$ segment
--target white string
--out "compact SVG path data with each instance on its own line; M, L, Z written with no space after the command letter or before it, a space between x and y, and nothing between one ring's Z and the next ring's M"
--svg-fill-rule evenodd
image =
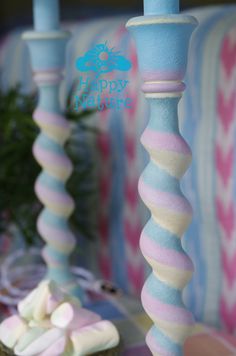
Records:
M26 257L30 257L35 259L35 257L41 257L41 250L36 248L32 248L27 251L20 249L7 256L1 265L0 284L0 303L6 305L10 314L15 314L17 304L33 289L34 289L43 278L46 272L46 266L42 263L26 264L22 265L17 261ZM121 295L121 291L111 283L103 280L96 279L93 273L86 269L75 266L72 266L71 270L77 279L80 286L86 291L95 293L111 303L134 325L143 333L141 326L137 325L135 317L127 311L126 307L122 303L117 296ZM117 290L117 294L113 294L103 291L105 290L101 287L108 284ZM18 287L15 285L17 281ZM6 292L3 294L3 289Z
M30 291L36 287L38 283L42 280L46 272L46 266L42 263L36 263L36 262L29 264L19 262L19 259L32 258L41 257L41 250L36 248L32 248L28 250L20 249L7 256L1 265L0 284L0 303L1 303L9 307L15 307ZM103 296L108 295L102 289L102 285L106 282L96 279L92 272L80 267L72 266L71 270L77 279L80 286L86 291L94 292Z

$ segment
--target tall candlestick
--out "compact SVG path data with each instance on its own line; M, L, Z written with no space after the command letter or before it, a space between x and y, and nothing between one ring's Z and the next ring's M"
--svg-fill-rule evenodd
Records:
M66 44L70 34L59 29L59 7L58 0L34 0L34 17L35 31L24 33L23 38L27 41L31 56L34 79L39 89L39 103L33 115L34 120L40 128L41 132L36 141L33 148L34 156L43 169L36 182L35 189L37 195L40 201L44 204L45 208L39 217L37 224L38 230L40 234L47 244L43 251L43 256L47 264L48 268L47 278L53 280L66 290L82 299L83 295L82 291L70 270L69 257L75 246L76 240L68 225L68 219L74 208L74 203L72 198L68 194L65 188L65 183L72 172L72 165L65 153L63 146L70 134L70 126L61 113L59 99L59 89L62 78L62 73L64 66Z
M182 291L192 276L193 266L191 261L182 248L181 239L191 220L192 212L191 206L182 193L180 187L180 180L191 162L191 150L180 134L178 122L178 104L185 86L182 81L186 70L189 41L197 22L193 17L179 14L179 2L175 0L144 0L144 16L130 19L127 26L135 38L141 75L144 82L142 89L150 105L150 121L140 140L150 155L150 161L140 178L139 185L139 192L144 202L151 212L151 218L142 232L140 243L141 249L144 256L153 269L142 290L142 302L145 310L155 323L147 335L146 341L153 355L182 355L182 346L191 329L194 322L191 314L185 307L182 300Z

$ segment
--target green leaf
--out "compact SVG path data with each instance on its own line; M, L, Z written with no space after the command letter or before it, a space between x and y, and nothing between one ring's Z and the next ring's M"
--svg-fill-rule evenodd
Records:
M0 152L1 169L0 170L0 217L0 232L6 232L11 224L15 224L24 238L27 245L38 244L39 236L36 227L36 221L39 213L42 208L35 195L34 190L34 186L36 178L39 174L41 169L35 160L32 154L32 146L39 132L39 129L34 122L32 118L33 111L36 105L36 95L32 95L28 96L21 93L21 89L19 85L6 92L0 91L0 141L1 145ZM88 238L94 238L93 224L87 220L93 203L93 198L97 192L97 187L94 186L93 181L95 162L87 164L86 159L82 154L78 154L80 147L80 143L73 138L65 145L65 149L74 166L74 171L68 183L68 190L77 203L71 220L73 227L78 233L83 235ZM68 120L75 122L78 132L83 132L87 134L97 135L99 132L97 128L87 124L86 120L89 119L96 110L87 110L77 113L72 112L71 107L70 94L67 101L67 110L65 114ZM87 202L81 206L81 200Z

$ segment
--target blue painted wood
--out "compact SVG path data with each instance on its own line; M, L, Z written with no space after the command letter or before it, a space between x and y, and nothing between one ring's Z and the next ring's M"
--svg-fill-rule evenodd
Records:
M191 150L180 134L178 120L178 104L185 87L183 80L186 70L189 41L197 22L193 17L179 14L179 1L175 0L166 1L160 0L144 0L144 16L137 17L128 21L127 26L133 35L136 42L140 73L144 82L142 88L150 106L150 119L148 125L141 138L142 143L150 155L150 161L140 178L139 185L139 191L142 199L151 213L151 218L142 232L140 244L143 255L152 268L152 272L145 284L142 291L142 301L144 308L154 323L147 335L146 341L153 355L183 355L183 343L189 334L194 323L192 315L186 308L182 300L182 291L191 278L193 270L193 264L181 246L181 238L190 223L192 215L192 208L180 189L180 180L186 171L191 161Z
M33 148L34 156L43 169L35 184L35 190L39 200L44 204L44 209L40 215L37 223L38 231L47 244L42 253L49 269L45 278L56 281L62 288L83 300L83 292L70 270L69 257L75 246L76 240L68 224L68 220L74 208L74 201L66 191L65 184L72 172L72 164L66 155L63 147L70 134L70 125L62 115L59 102L59 90L65 62L65 51L67 42L70 34L59 29L59 5L58 0L34 0L34 15L35 31L24 33L23 38L27 41L31 56L32 67L34 74L34 79L39 89L39 101L33 117L41 132L36 141Z

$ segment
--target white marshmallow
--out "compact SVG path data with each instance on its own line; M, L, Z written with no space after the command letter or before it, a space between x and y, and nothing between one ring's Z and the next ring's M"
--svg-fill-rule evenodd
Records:
M10 349L13 348L18 341L21 337L27 330L27 325L25 321L17 315L13 315L13 316L6 319L1 323L0 328L0 339L3 344Z
M90 311L83 308L78 308L78 306L73 304L73 303L66 302L66 303L61 304L53 313L51 317L51 323L55 326L61 328L77 329L92 324L96 323L101 320L101 317L93 312Z
M107 321L101 321L97 323L77 330L76 330L71 333L71 338L74 348L76 356L83 356L98 352L102 350L106 350L114 347L118 345L119 341L119 335L116 328L111 322Z

